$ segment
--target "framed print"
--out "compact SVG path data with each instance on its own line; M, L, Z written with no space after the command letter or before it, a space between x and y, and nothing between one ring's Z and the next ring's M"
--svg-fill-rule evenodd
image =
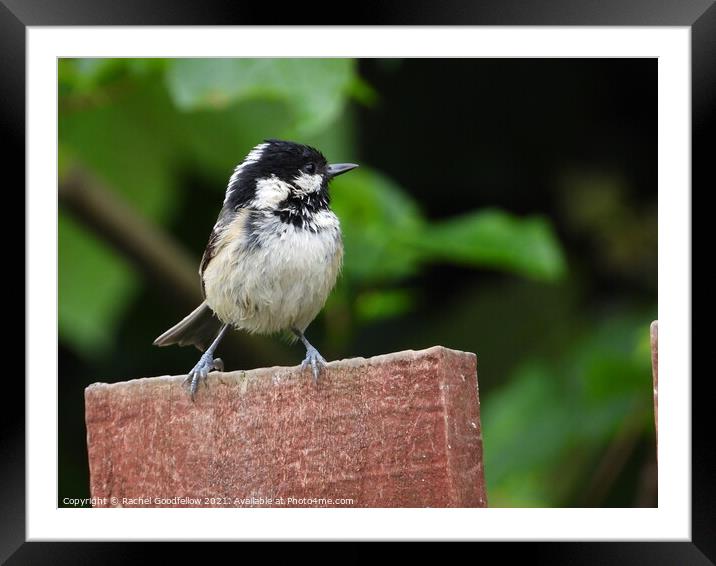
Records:
M95 562L108 559L121 541L396 540L561 541L523 547L533 556L559 563L572 560L706 563L713 559L713 463L707 459L709 426L693 426L705 414L703 382L691 377L691 186L714 184L707 147L714 116L716 8L709 2L672 2L648 9L624 4L523 6L488 3L464 8L388 3L373 11L358 7L353 23L271 22L262 14L207 7L55 6L7 0L0 8L4 67L2 114L14 187L25 185L26 383L7 377L8 421L4 429L3 559L16 564L71 560L74 546L89 540Z

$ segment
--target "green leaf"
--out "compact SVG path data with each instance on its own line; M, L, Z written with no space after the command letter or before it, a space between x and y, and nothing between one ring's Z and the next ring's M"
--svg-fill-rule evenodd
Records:
M265 58L253 59L218 58L214 59L176 59L171 62L166 77L168 87L175 104L182 110L187 111L202 109L223 109L234 103L259 98L284 102L291 110L292 126L304 133L317 130L333 120L343 108L349 88L355 75L355 61L348 59L277 59Z
M176 206L176 197L172 194L173 178L173 161L177 159L178 145L175 120L166 94L160 85L149 82L136 84L134 88L118 97L111 105L92 106L82 111L61 113L59 124L59 139L64 151L70 152L73 158L92 171L140 212L154 219L169 219Z
M561 248L548 222L541 218L518 218L499 210L484 210L432 224L424 220L416 203L399 187L387 178L368 168L361 168L335 180L332 192L334 209L341 219L346 245L346 275L354 281L365 283L395 280L416 273L421 263L433 261L445 261L477 266L491 266L537 279L556 280L565 273L565 263Z
M166 63L166 59L148 58L137 59L127 58L59 58L58 63L58 82L60 86L60 93L64 95L69 94L91 95L97 94L100 89L123 78L138 77L162 69Z
M219 192L223 192L234 168L254 146L267 138L291 138L296 133L291 129L292 117L290 111L286 104L278 100L253 99L239 102L223 109L205 109L179 114L175 122L181 130L180 137L190 156L212 179L213 184Z
M58 314L60 339L70 345L80 354L90 358L100 356L111 347L115 327L136 290L138 281L132 269L126 263L70 217L61 213L58 220L58 243L59 289Z
M362 167L336 179L331 187L332 205L341 222L346 252L345 257L344 274L353 281L364 284L394 280L413 274L417 271L420 253L410 244L417 236L425 223L415 202L388 178L367 167Z
M347 106L344 111L339 114L336 119L319 131L303 136L302 141L307 144L320 149L330 163L347 162L355 161L357 157L357 134L355 126L355 114L351 106Z
M416 244L421 250L432 258L473 265L481 265L497 267L537 279L556 280L566 273L564 255L557 239L548 221L542 218L518 218L500 210L481 210L435 224L429 230Z
M58 81L63 95L71 92L85 94L95 89L100 85L110 81L120 75L124 67L123 59L101 58L75 59L62 58L58 59Z

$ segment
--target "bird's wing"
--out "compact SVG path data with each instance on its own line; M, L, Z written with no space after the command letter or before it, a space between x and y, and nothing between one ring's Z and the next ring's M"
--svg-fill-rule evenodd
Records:
M218 221L213 228L201 260L199 271L201 282L202 293L205 299L204 277L203 276L206 268L211 260L215 256L220 240L220 235L223 228Z
M205 297L204 280L204 273L212 259L227 245L242 239L245 237L246 226L249 215L249 210L244 208L240 208L230 215L230 216L222 212L212 230L200 264L199 272L202 283L202 291Z

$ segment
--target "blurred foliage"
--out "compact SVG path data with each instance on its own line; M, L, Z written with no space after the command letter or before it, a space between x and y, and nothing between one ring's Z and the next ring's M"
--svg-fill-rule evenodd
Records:
M650 107L641 100L629 101L615 120L626 129L597 136L585 114L601 124L604 100L584 99L614 89L621 97L633 90L622 86L633 74L633 66L614 73L625 80L601 80L589 72L568 74L558 61L525 63L515 73L505 60L443 60L425 76L420 61L374 60L369 66L349 59L63 59L59 59L59 182L75 167L88 170L140 215L188 248L199 260L232 170L253 146L266 138L291 139L318 147L330 161L356 161L362 167L332 182L332 205L341 220L346 251L343 273L318 322L311 326L312 340L328 356L351 356L441 344L478 353L486 477L490 506L634 505L634 489L614 496L625 485L628 465L612 457L625 438L653 447L648 325L656 316L656 198L635 193L620 161L593 166L563 158L565 147L589 143L582 152L590 157L607 148L628 162L654 166L630 139L646 139L638 109ZM196 352L185 349L152 350L150 341L180 314L157 299L166 289L156 290L122 253L61 206L59 221L59 325L64 414L60 427L60 495L86 496L86 471L80 387L105 376L154 375L187 367ZM379 139L359 139L358 116L377 116ZM552 184L531 187L533 171L541 169L546 154L559 165L545 174ZM372 79L382 74L408 81L397 90L379 87ZM494 82L462 69L476 64L484 74L502 68ZM378 148L370 160L361 153L371 143ZM630 467L642 470L650 461L648 454ZM479 199L464 196L477 186ZM372 68L371 80L358 70ZM529 97L524 97L524 84L532 85ZM628 138L629 129L645 137Z
M354 60L346 59L180 59L172 62L167 71L167 86L175 106L184 111L225 109L231 104L254 99L279 100L289 108L290 126L298 133L310 133L331 123L342 110L351 82L356 79Z
M594 248L597 261L606 272L625 275L636 281L645 281L653 285L656 279L650 276L657 261L654 230L657 220L657 207L655 202L646 206L640 206L628 199L627 181L620 175L597 172L570 171L564 174L561 182L565 190L561 191L561 204L565 212L564 217L568 220L570 230L587 237Z
M653 402L649 350L644 331L651 321L649 314L620 313L595 322L592 330L563 344L563 356L557 364L539 358L528 360L516 369L505 387L493 393L482 414L488 489L491 506L541 507L567 504L581 496L589 479L597 468L591 447L603 447L624 427L630 427L640 435L649 430L653 421Z
M351 98L367 104L378 97L357 73L355 61L347 59L93 59L87 60L61 59L59 69L61 118L59 128L61 172L75 161L91 169L141 213L159 223L170 224L181 192L176 189L180 164L191 163L215 181L217 192L223 190L230 172L252 146L269 136L313 142L330 158L350 160L352 152L348 136L336 136L336 130L349 130L344 113ZM555 280L565 273L563 253L547 219L520 218L498 210L480 211L436 223L428 222L409 193L366 163L361 169L334 181L333 206L342 223L346 249L343 284L349 287L352 295L367 292L355 306L346 305L360 321L401 315L413 305L406 294L392 285L418 272L424 263L438 261L492 267L540 279ZM93 238L77 238L77 230L64 220L60 224L60 287L60 295L67 306L59 310L60 337L84 355L100 355L109 346L111 333L137 286L137 277L117 254ZM86 285L77 284L79 273Z

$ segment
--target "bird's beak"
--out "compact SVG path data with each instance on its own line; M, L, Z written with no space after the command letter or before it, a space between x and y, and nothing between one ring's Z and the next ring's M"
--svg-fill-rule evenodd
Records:
M332 164L328 165L327 169L328 177L332 178L347 172L357 167L357 164L347 163L343 163L339 164Z

